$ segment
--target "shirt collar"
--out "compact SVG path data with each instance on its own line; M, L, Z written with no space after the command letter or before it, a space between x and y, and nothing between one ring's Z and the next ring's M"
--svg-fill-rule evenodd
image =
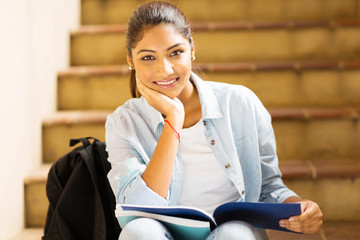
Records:
M194 73L191 73L191 78L195 85L199 94L199 96L201 104L202 114L202 118L203 120L210 119L222 118L223 116L218 100L218 99L211 85L207 82L203 80Z
M215 94L214 90L211 85L192 72L190 78L194 83L199 94L201 104L202 118L203 120L221 118L224 116L220 108L217 96ZM149 105L145 98L141 97L140 99L141 103L145 105L146 112L144 117L148 118L148 122L150 122L153 129L156 130L160 125L164 125L164 119L161 113Z

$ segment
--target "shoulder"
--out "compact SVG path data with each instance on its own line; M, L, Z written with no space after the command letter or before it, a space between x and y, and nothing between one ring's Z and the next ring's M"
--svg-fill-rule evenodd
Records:
M253 91L246 87L241 85L237 85L218 82L210 82L208 83L215 95L217 103L223 115L237 121L232 121L235 125L233 126L244 127L236 124L240 122L242 123L246 122L249 127L253 122L258 128L262 128L264 126L270 126L267 124L271 123L271 116L263 104L257 96Z
M127 132L136 132L141 131L138 129L148 129L155 130L163 120L161 113L160 113L148 104L144 97L139 98L134 98L129 100L123 105L117 108L112 114L108 115L106 123L106 129L113 128Z
M209 98L204 96L216 97L220 102L222 99L236 98L240 100L243 100L251 98L257 98L255 94L248 88L242 85L236 84L232 84L219 81L213 81L205 80L193 73L192 78L197 88L198 88L199 94L203 96L207 100L209 100Z
M108 115L108 118L123 118L126 116L138 113L140 109L139 104L140 99L136 98L132 98L127 101L122 105L117 108L114 112Z
M213 92L219 102L226 102L230 101L233 103L250 105L255 104L259 104L260 100L259 99L253 91L246 87L242 85L231 84L227 83L219 82L214 82L206 81L205 85L208 85Z
M140 114L143 108L143 103L142 99L138 98L132 98L128 100L124 103L124 104L118 107L111 115L119 115L123 116L135 114Z
M142 118L142 115L144 115L144 104L142 100L138 98L132 98L127 101L127 102L120 106L112 113L107 116L106 125L120 125L118 124L124 125L128 125Z

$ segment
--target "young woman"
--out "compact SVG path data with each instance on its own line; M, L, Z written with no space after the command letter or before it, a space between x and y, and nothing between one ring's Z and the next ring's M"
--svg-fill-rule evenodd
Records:
M302 214L280 221L280 225L292 231L309 233L318 231L322 223L322 214L317 204L309 200L301 199L283 184L278 166L274 135L269 114L254 93L242 86L204 81L191 71L192 62L195 58L195 49L188 21L179 9L167 2L150 2L140 6L132 15L129 20L126 33L127 41L127 58L131 71L132 95L142 97L131 99L109 116L106 123L106 142L112 169L108 176L118 203L165 206L172 205L187 205L201 208L211 213L220 204L232 201L289 202L301 202ZM164 226L154 220L141 218L128 223L123 229L119 239L172 239L171 235ZM243 222L233 221L224 224L214 230L207 239L267 239L265 231L253 227Z

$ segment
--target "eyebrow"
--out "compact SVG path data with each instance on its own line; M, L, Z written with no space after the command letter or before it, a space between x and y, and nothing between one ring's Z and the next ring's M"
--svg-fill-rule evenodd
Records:
M138 54L142 52L151 52L156 53L156 51L147 49L143 49L141 50L140 50L136 53ZM184 45L184 43L178 43L166 49L168 51L172 49L181 45Z

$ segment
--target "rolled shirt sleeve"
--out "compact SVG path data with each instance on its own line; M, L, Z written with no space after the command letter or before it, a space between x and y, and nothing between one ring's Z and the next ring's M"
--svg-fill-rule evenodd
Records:
M146 168L145 158L150 158L144 154L140 141L136 140L137 136L132 136L131 130L122 123L123 119L116 112L113 114L108 116L105 127L106 127L106 149L109 155L108 160L111 164L112 168L108 174L108 178L111 186L116 198L117 203L125 204L148 205L167 206L169 203L168 197L165 199L149 188L141 177ZM121 136L127 136L126 140ZM129 140L134 141L132 144Z

